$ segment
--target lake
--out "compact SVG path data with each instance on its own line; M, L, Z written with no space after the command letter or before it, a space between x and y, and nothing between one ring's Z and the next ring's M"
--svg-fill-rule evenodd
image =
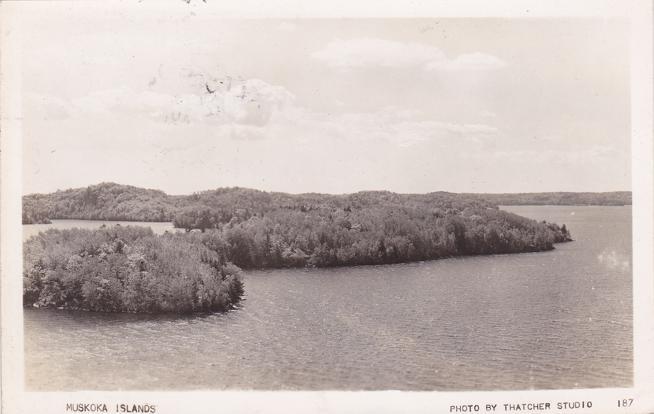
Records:
M515 206L502 208L535 219L567 224L575 241L558 245L550 252L458 258L407 264L329 269L250 271L244 275L246 296L240 308L224 314L185 317L109 314L29 309L24 311L26 387L30 390L206 389L403 390L498 390L609 387L630 387L633 381L632 318L631 207ZM80 223L72 220L48 226L72 226ZM36 226L24 226L28 233ZM163 224L154 224L161 233Z
M167 231L181 231L181 229L175 229L171 222L145 222L121 221L81 220L68 219L64 220L54 220L49 224L33 224L23 225L23 240L26 240L30 237L48 229L65 229L77 227L77 228L94 229L100 228L103 225L109 226L118 225L125 226L134 225L150 227L155 234L162 234Z

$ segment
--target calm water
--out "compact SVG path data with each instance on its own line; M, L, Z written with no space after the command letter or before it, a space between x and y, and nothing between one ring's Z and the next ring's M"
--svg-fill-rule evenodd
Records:
M52 220L52 224L35 224L23 225L23 239L25 240L34 235L51 228L56 229L66 229L75 227L79 228L94 229L99 228L103 225L112 226L118 224L122 226L134 225L151 227L153 231L158 234L162 234L166 231L177 231L171 222L144 222L122 221L110 221L88 220Z
M329 389L472 390L628 386L632 385L631 207L507 207L505 208L523 215L567 224L576 242L558 245L552 252L451 259L410 264L318 270L282 270L250 272L245 277L247 295L240 309L221 315L183 318L25 310L26 385L33 390L106 389Z

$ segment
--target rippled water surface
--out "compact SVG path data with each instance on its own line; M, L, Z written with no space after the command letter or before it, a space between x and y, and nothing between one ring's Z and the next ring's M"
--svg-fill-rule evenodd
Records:
M105 389L331 389L470 390L631 386L632 380L631 207L581 207L525 206L504 208L531 218L567 224L575 240L550 252L462 258L399 265L309 270L280 270L249 272L244 276L247 295L240 309L225 314L182 318L86 313L27 309L24 316L27 388L34 390Z

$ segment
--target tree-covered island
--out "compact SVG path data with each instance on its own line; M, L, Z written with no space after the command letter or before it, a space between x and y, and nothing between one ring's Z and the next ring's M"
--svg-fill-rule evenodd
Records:
M85 188L24 196L22 220L77 219L151 221L170 221L186 231L156 235L149 229L130 226L116 226L93 230L49 230L27 240L24 249L24 302L26 306L125 312L180 312L223 311L237 304L243 292L238 269L300 267L320 267L399 263L459 256L546 251L553 249L555 243L570 241L571 237L565 225L535 221L501 210L494 204L478 196L438 192L426 194L397 194L389 192L362 192L344 195L271 193L241 188L226 188L181 196L170 196L160 191L108 183Z
M123 226L115 226L92 230L74 228L65 230L51 229L32 237L24 243L23 298L25 306L43 307L110 312L162 313L167 312L184 313L225 311L238 304L243 293L238 267L226 262L215 252L207 248L196 239L179 234L154 235L151 229L143 227Z

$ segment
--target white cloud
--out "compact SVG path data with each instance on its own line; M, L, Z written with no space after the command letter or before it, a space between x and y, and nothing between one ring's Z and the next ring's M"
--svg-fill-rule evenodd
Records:
M371 66L402 67L421 66L429 62L446 59L442 51L436 48L412 42L406 43L377 39L364 38L348 40L336 40L331 42L322 50L312 53L312 57L323 61L329 65L341 69L348 69Z
M491 118L489 119L497 118L497 114L495 112L487 110L483 110L480 112L480 116L484 118Z
M499 69L507 65L504 61L494 56L477 52L460 55L452 59L448 58L441 50L435 47L415 42L402 42L368 38L358 38L360 39L338 40L332 41L324 48L311 54L313 58L320 60L330 66L340 70L349 70L368 67L417 68L429 71L437 70L454 71L474 71Z
M298 26L294 23L286 21L280 23L277 27L277 29L281 31L292 32L296 31L297 27Z
M291 103L295 97L283 87L270 85L258 79L238 80L208 80L191 93L173 95L146 90L138 92L128 88L121 88L99 91L69 101L42 95L30 94L25 97L28 111L43 119L59 119L69 117L83 118L91 116L106 116L111 117L122 116L146 118L155 121L175 124L180 123L203 122L218 124L236 124L260 126L266 125L275 111Z
M207 135L217 139L229 137L239 140L277 139L305 141L338 139L347 142L381 142L404 147L430 141L435 142L463 141L477 143L486 138L499 134L498 129L489 125L473 123L456 123L432 119L419 110L396 107L386 107L377 111L360 113L325 113L297 105L293 95L283 87L269 84L259 79L237 80L226 78L203 80L195 88L205 92L173 95L146 90L137 92L127 88L100 91L69 101L31 94L26 101L27 114L32 120L37 112L41 119L57 120L65 113L70 121L86 125L91 129L103 124L115 125L116 132L125 138L135 132L134 125L147 126L142 121L149 121L151 125L169 129L171 135L189 128L204 129ZM174 146L180 143L170 139L165 145Z
M466 123L462 124L426 119L420 111L410 110L403 110L393 107L388 107L375 112L363 113L348 113L337 115L331 115L303 110L287 113L286 121L295 128L299 128L311 136L319 136L323 139L341 138L353 142L389 143L404 147L410 146L425 142L440 142L445 145L453 143L459 144L463 142L478 144L481 140L491 137L496 136L501 132L496 128L489 125ZM298 129L289 135L298 135Z
M494 56L477 52L473 53L460 55L451 60L434 61L427 63L426 68L428 70L466 71L479 71L500 69L506 66L506 63L500 59Z
M561 165L601 165L611 160L615 160L624 155L612 147L604 146L593 146L574 149L570 148L541 150L537 149L527 149L497 150L487 153L468 153L464 155L468 158L478 158L503 162L519 163L525 165L541 164L550 166Z

